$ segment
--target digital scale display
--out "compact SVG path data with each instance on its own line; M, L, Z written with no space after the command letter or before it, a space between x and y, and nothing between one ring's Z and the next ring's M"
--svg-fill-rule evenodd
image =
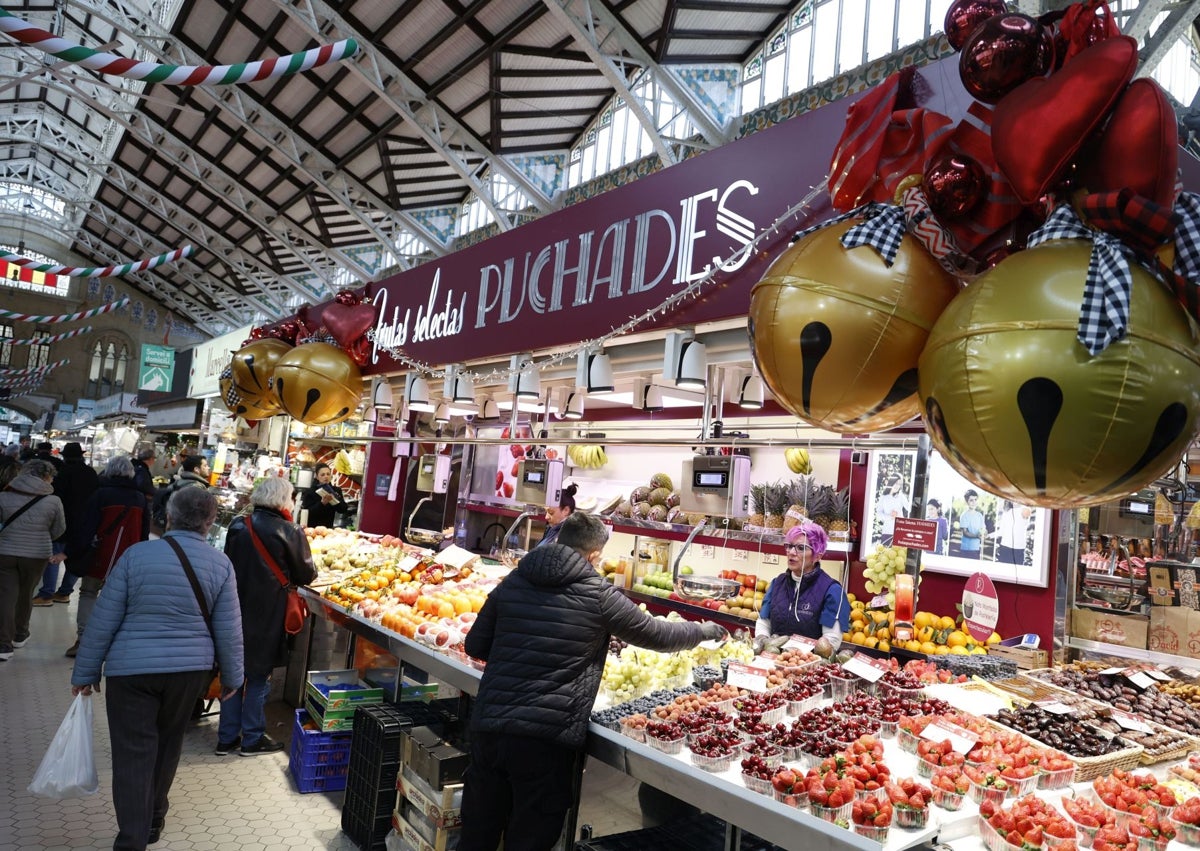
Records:
M729 476L728 472L696 471L693 476L693 486L704 488L728 488Z
M422 465L422 474L429 475L433 474L434 470L434 465L430 464Z
M524 478L524 482L530 484L544 484L545 480L545 471L541 470L526 470Z

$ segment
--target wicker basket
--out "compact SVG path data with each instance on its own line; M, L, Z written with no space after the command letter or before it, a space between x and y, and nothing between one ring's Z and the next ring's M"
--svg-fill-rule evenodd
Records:
M1117 769L1128 770L1136 768L1139 764L1143 749L1140 744L1105 755L1096 757L1080 757L1069 754L1064 754L1076 767L1074 782L1084 782L1109 773ZM988 723L1005 732L1017 736L1035 746L1041 748L1046 748L1050 746L1021 732L1000 723L992 719L986 719Z

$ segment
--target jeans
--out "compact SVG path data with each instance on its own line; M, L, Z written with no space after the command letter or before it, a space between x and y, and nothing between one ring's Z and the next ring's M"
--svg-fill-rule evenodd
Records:
M13 641L21 641L29 638L33 591L44 563L43 559L0 554L0 652L13 652Z
M80 593L77 612L77 639L82 637L86 626L99 594L104 585L104 581L90 577L83 577L80 587Z
M36 595L38 598L49 599L57 594L62 595L70 595L73 591L79 578L64 570L62 584L55 591L61 563L48 562L45 566L42 577L42 584ZM53 553L58 554L65 552L65 544L53 543Z
M224 743L234 742L240 735L242 746L250 746L258 742L265 733L266 728L265 707L270 691L270 675L258 675L246 673L244 688L221 703L218 731L219 742Z

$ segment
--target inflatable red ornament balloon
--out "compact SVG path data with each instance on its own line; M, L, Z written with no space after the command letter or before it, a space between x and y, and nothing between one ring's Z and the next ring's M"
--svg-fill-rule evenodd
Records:
M960 54L959 68L961 81L970 95L985 103L994 104L1027 80L1046 75L1053 66L1053 41L1042 26L1030 16L1013 13L995 15L982 23L972 31Z
M888 267L876 251L867 245L846 250L839 241L845 232L861 222L852 220L833 224L808 235L785 251L753 288L748 323L754 355L763 378L778 401L793 414L815 426L844 434L886 430L909 420L918 413L916 363L933 322L958 291L957 284L910 234L903 237L894 264Z
M1200 404L1200 331L1163 285L1134 263L1128 335L1092 356L1076 338L1092 245L1089 241L1060 239L1009 256L960 294L937 320L919 363L920 396L928 431L937 449L960 474L984 489L1022 504L1071 509L1111 501L1149 484L1175 466L1195 432Z
M961 49L974 29L980 24L992 17L1006 12L1007 8L1004 0L955 0L948 9L944 21L944 30L950 46L956 51Z
M985 196L989 180L978 162L964 155L946 152L930 161L923 174L923 189L931 210L941 219L952 219L961 218L975 208Z
M355 411L363 392L361 372L350 356L336 347L326 343L308 343L295 347L276 363L273 386L281 406L291 417L309 425L329 425L345 420Z

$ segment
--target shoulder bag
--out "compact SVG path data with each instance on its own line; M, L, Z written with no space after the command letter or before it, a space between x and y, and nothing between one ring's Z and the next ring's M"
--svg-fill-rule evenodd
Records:
M122 524L132 506L128 504L122 512L103 531L99 531L95 534L86 551L81 557L74 559L68 557L66 563L66 571L72 575L80 577L86 576L90 572L106 538ZM111 564L107 567L111 568Z
M13 522L29 509L48 495L43 494L33 497L19 508L6 520L0 522L0 535L11 526Z
M193 568L181 545L172 538L168 537L163 539L174 551L182 565L190 584L213 643L214 655L212 673L213 681L219 677L219 666L217 652L217 644L210 611ZM213 693L211 684L207 694Z
M246 515L245 524L254 545L261 558L287 592L287 599L284 623L285 632L290 635L296 635L302 630L308 614L308 607L295 585L290 582L253 529L251 515Z

